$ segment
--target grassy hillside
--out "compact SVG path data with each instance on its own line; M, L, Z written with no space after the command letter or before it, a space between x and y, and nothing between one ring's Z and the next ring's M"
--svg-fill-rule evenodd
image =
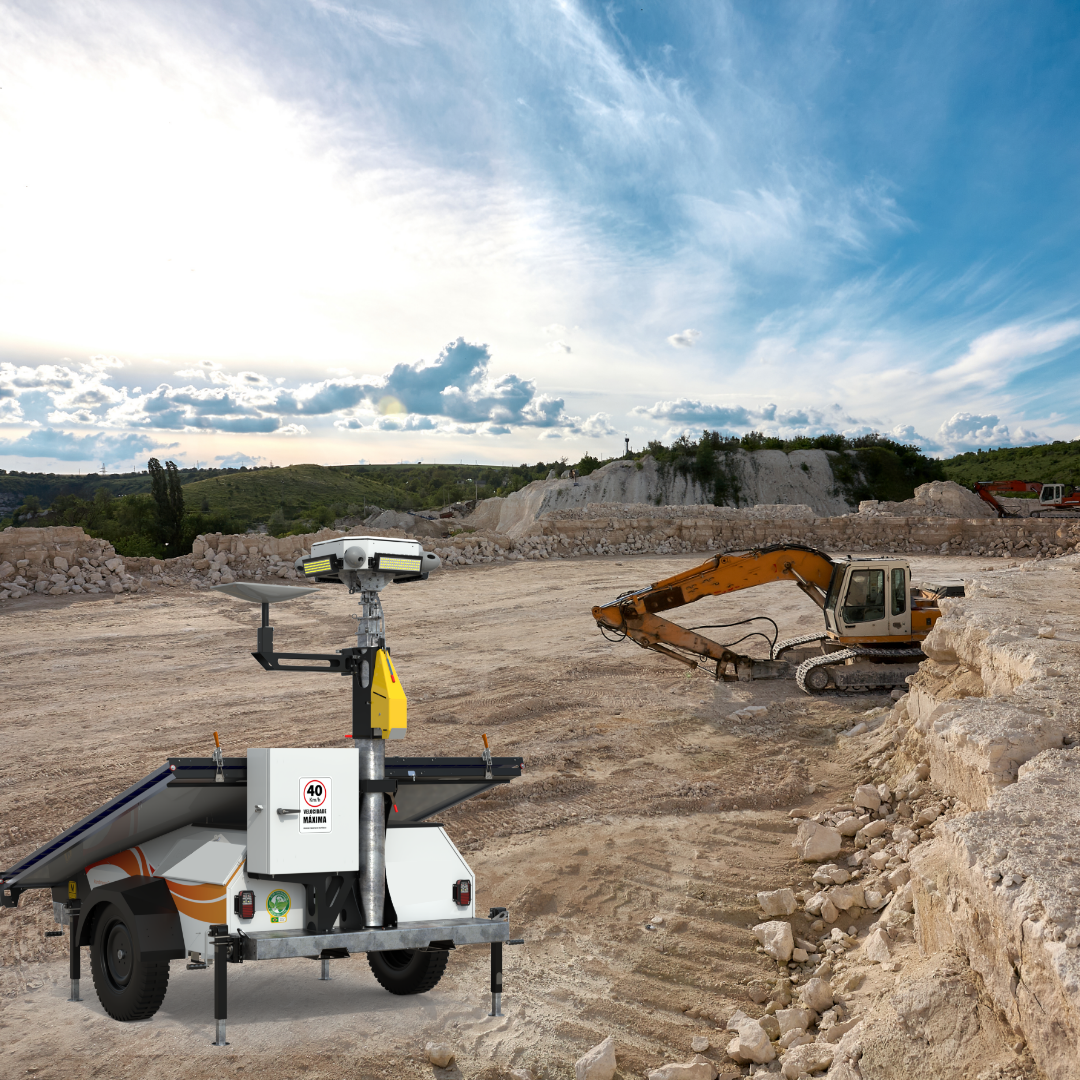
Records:
M0 470L0 518L7 516L29 496L36 497L42 507L50 507L57 498L68 495L90 501L103 488L115 497L137 494L148 494L151 489L150 477L146 471L110 474L61 474ZM238 472L234 469L178 469L181 484L187 484L198 480Z
M562 463L540 464L506 467L467 465L411 464L334 466L302 465L232 473L184 485L185 500L191 510L227 514L265 523L276 517L275 525L307 519L318 522L363 513L365 507L420 510L430 509L461 501L507 494L538 478L544 478L552 467L560 471L565 467Z
M958 455L943 462L946 477L970 488L976 480L1013 480L1036 481L1044 483L1058 482L1080 486L1080 440L1068 442L1060 441L1036 446L983 450Z
M362 515L374 508L423 511L454 502L507 494L554 470L562 472L565 462L512 466L405 464L338 466L302 465L274 468L199 470L178 470L185 502L184 545L189 549L194 536L207 531L240 532L264 523L274 535L310 531L342 517ZM144 473L80 476L0 472L0 529L9 524L74 525L111 541L122 555L162 555L166 554L159 512L150 496L150 476Z

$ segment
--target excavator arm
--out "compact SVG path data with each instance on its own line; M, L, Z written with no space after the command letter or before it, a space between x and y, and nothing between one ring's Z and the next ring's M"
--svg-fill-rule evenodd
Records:
M975 482L973 489L982 499L995 509L999 517L1014 517L1018 516L1005 509L994 496L995 493L1016 492L1033 492L1037 494L1041 493L1043 485L1041 482L1032 482L1000 480L1002 481Z
M613 632L630 638L640 645L696 667L698 663L682 655L676 649L716 661L718 677L724 677L731 668L739 678L768 677L767 667L774 661L760 661L735 653L710 639L661 617L657 613L686 605L708 596L717 596L779 580L791 580L822 608L835 566L828 555L816 549L794 545L783 545L732 555L717 555L697 567L655 583L648 587L621 595L610 604L593 607L593 615L602 631ZM777 673L786 672L786 665L780 664Z

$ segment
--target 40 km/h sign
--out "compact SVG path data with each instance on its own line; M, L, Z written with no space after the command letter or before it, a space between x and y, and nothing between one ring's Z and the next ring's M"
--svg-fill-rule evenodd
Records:
M331 779L327 777L309 777L300 779L300 813L299 832L304 833L327 833L331 831Z

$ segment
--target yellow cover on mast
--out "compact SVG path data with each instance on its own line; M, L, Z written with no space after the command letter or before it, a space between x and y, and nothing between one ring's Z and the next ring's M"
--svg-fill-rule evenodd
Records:
M385 650L379 649L376 654L371 695L371 725L382 729L382 739L404 739L407 726L407 698L389 655Z

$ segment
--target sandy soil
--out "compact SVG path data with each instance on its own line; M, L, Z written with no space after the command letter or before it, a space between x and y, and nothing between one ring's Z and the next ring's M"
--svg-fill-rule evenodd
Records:
M319 982L317 964L301 960L230 967L230 1048L212 1049L212 974L175 964L164 1006L151 1021L124 1025L107 1018L95 997L84 952L84 1002L67 1003L66 940L42 936L53 924L48 894L27 892L17 910L0 912L0 1077L208 1077L272 1070L274 1075L315 1077L432 1075L422 1053L427 1039L446 1038L458 1059L441 1077L503 1076L510 1068L531 1067L537 1076L571 1076L573 1060L609 1033L615 1034L623 1077L690 1056L689 1039L746 1002L747 981L776 974L775 964L756 953L746 927L759 920L754 891L809 881L807 869L791 859L789 808L826 809L861 776L853 752L835 739L861 713L890 702L877 693L807 698L790 682L723 685L629 644L605 642L589 615L592 604L698 563L700 557L647 556L491 565L444 572L419 585L389 587L384 594L388 638L411 701L406 754L478 755L487 731L495 753L525 756L526 777L442 816L477 873L477 909L504 904L525 945L507 950L505 1018L487 1019L487 952L479 947L456 952L439 987L420 998L395 999L378 988L362 957L332 962L332 981ZM230 755L253 745L342 745L349 728L348 681L319 675L264 673L251 657L258 609L225 596L164 590L122 598L27 598L0 613L6 647L0 727L0 865L7 867L171 755L208 755L216 729ZM355 606L344 591L324 586L320 594L274 608L278 649L323 651L350 644ZM695 604L683 613L687 626L770 614L784 637L819 626L819 611L795 587L779 584ZM913 559L915 571L961 573L988 559ZM751 725L725 719L744 704L768 705L766 718ZM736 630L714 632L720 641L741 636Z

